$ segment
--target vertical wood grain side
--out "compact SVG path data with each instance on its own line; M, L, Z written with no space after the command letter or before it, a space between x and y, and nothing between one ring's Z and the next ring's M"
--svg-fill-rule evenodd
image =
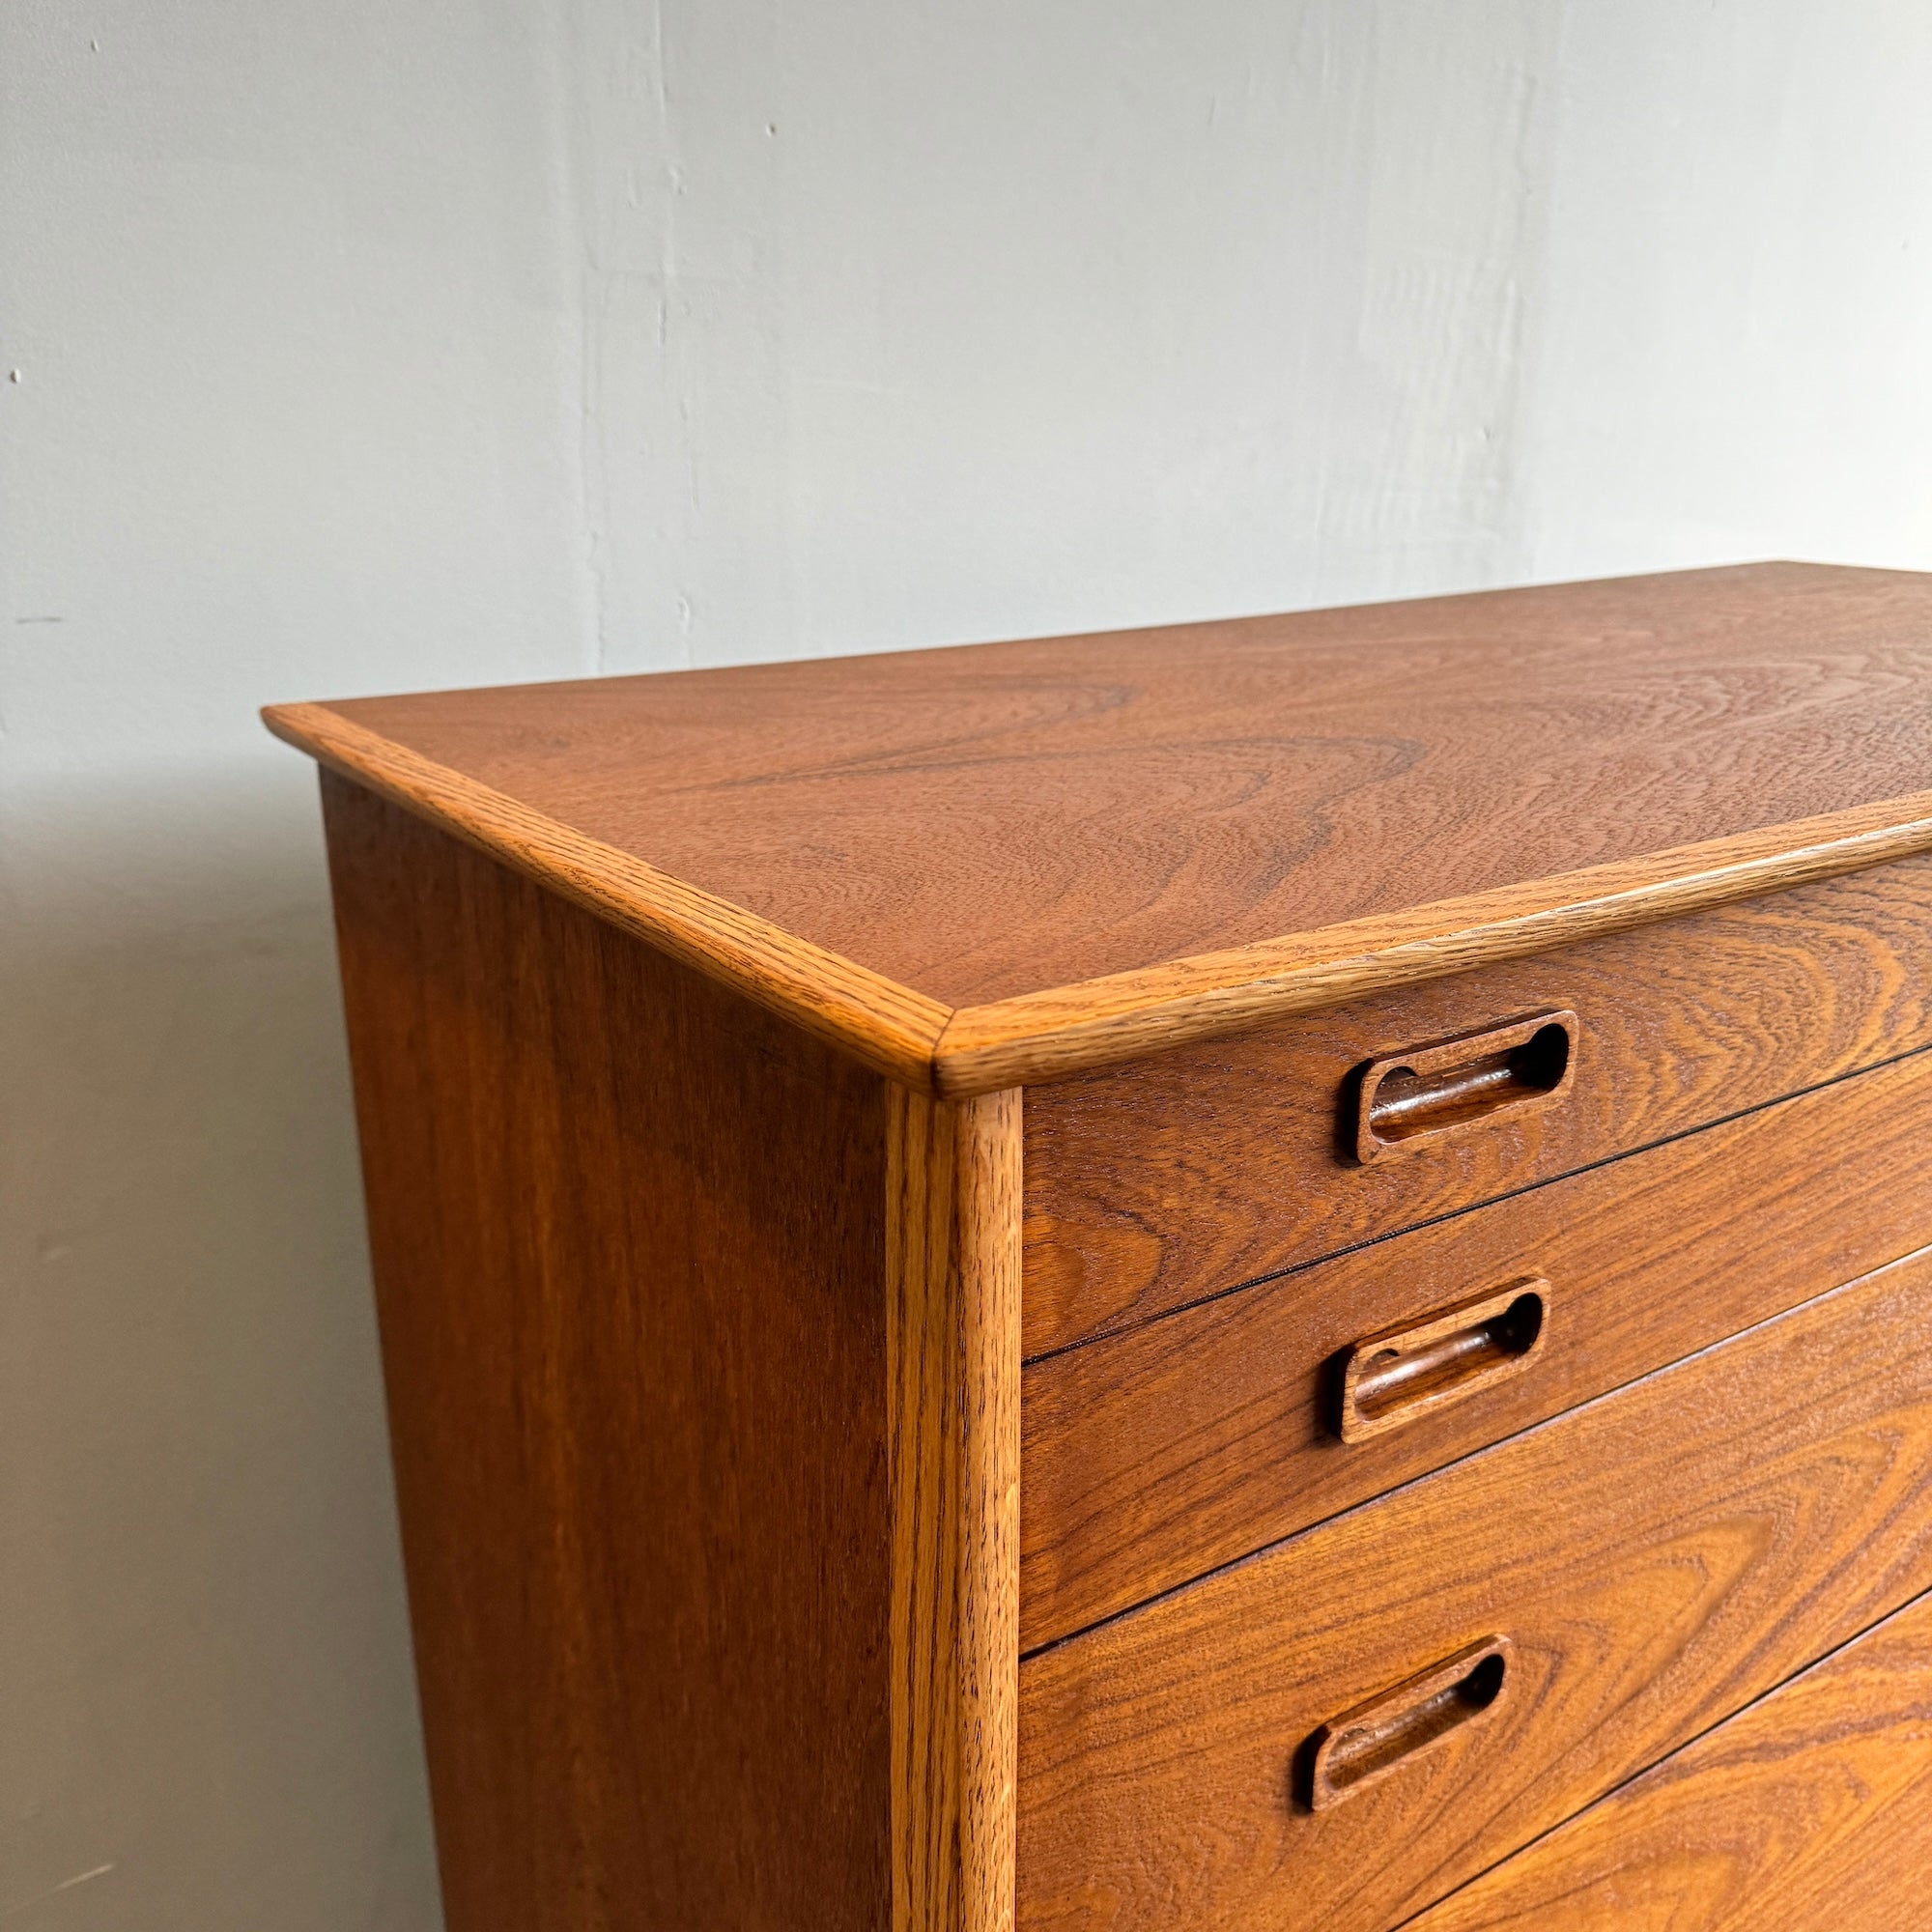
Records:
M449 1932L882 1932L892 1918L892 1555L887 1425L886 1080L701 976L345 781L324 784L405 1553Z
M887 1173L889 1436L894 1526L891 1652L894 1932L1009 1932L1014 1917L1014 1816L1018 1668L1021 1095L1012 1090L949 1105L895 1087L889 1096Z

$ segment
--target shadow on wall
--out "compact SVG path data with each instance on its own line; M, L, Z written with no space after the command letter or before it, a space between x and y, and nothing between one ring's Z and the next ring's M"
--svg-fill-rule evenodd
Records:
M40 1929L194 1926L196 1932L431 1932L438 1923L335 972L312 780L262 760L227 778L202 770L111 795L9 792L0 861L0 1922Z

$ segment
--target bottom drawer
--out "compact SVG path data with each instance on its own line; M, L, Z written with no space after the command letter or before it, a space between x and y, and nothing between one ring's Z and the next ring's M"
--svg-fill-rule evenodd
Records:
M1319 1924L1326 1932L1382 1932L1548 1831L1932 1584L1932 1250L1915 1256L1023 1662L1020 1674L1019 1923L1111 1932L1196 1923L1237 1932ZM1421 1674L1461 1657L1470 1667L1434 1683Z
M1409 1923L1415 1932L1891 1932L1927 1921L1932 1882L1932 1598L1922 1598Z

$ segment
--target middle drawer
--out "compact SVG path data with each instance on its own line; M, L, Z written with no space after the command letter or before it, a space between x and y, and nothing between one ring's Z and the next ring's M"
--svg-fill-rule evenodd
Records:
M1024 1373L1021 1586L1023 1649L1057 1639L1719 1340L1932 1238L1932 1053L1922 1053L1570 1178L1408 1233L1029 1366ZM1391 1329L1396 1373L1363 1405L1373 1433L1351 1443L1337 1434L1340 1357L1352 1346ZM1506 1305L1427 1336L1431 1316L1470 1301Z

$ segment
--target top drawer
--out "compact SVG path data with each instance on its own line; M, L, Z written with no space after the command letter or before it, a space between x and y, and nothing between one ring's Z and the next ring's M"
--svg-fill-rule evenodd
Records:
M1029 1358L1119 1330L1193 1301L1710 1122L1932 1042L1932 854L1382 995L1242 1036L1199 1043L1028 1092L1026 1115L1026 1242L1023 1348ZM1423 1049L1542 1015L1571 1015L1572 1051L1532 1026L1426 1059ZM1378 1118L1363 1130L1364 1097Z

